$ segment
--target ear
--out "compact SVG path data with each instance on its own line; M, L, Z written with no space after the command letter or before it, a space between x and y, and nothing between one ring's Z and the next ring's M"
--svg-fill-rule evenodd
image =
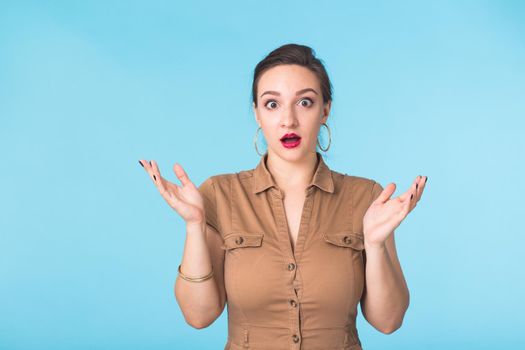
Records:
M258 126L260 126L260 122L258 117L257 108L256 109L255 104L256 103L252 102L252 106L256 122Z
M323 108L323 112L322 123L325 123L327 120L330 113L331 107L331 100L324 104Z

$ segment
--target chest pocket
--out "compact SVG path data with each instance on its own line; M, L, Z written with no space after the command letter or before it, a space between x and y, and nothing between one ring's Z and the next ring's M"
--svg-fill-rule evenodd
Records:
M350 230L351 231L333 232L335 233L326 232L322 234L324 243L326 243L326 247L328 250L328 254L332 254L337 257L345 257L350 265L355 269L356 268L360 270L364 267L364 259L363 255L364 247L364 237L362 233L357 232Z
M259 256L261 253L261 247L263 243L264 237L264 233L260 232L232 232L224 235L223 240L222 249L226 250L226 255L233 258L237 259L243 256L248 256L252 258Z
M359 233L355 233L351 231L343 231L345 232L331 233L323 233L323 238L325 242L338 246L347 248L351 248L358 253L364 249L364 239L363 235Z
M264 233L253 233L239 232L237 233L229 233L224 236L223 241L221 248L226 250L230 250L238 248L253 247L260 247L262 244Z

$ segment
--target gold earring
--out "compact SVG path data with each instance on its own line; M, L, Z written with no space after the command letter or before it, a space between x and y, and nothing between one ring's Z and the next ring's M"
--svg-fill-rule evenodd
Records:
M331 133L330 129L326 123L322 123L322 125L323 125L327 128L329 136L329 141L328 145L325 150L322 148L319 142L319 138L317 138L317 144L322 151L325 152L330 148L331 142Z
M253 141L254 143L255 149L258 155L262 157L263 156L265 155L259 152L257 144L258 140L258 132L261 128L260 125L256 131Z

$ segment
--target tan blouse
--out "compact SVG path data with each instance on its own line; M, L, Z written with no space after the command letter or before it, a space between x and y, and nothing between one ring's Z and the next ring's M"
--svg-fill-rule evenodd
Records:
M307 188L295 250L292 248L283 201L283 192L279 189L266 165L267 152L255 169L211 176L198 187L204 199L207 222L222 235L224 254L224 280L227 297L228 327L228 339L224 349L239 350L243 349L286 350L292 349L313 350L362 350L356 327L357 306L362 296L365 280L365 265L363 231L363 217L370 204L382 192L382 186L373 180L340 173L329 169L318 151L318 164L312 180Z

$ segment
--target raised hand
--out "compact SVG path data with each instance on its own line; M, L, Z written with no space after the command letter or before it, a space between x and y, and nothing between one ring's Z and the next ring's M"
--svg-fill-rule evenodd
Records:
M161 176L157 163L153 160L149 162L140 159L139 162L148 173L161 195L170 206L188 223L196 223L201 224L204 220L204 208L203 199L198 189L190 180L185 171L180 164L175 163L173 169L182 186L172 183Z
M426 176L418 176L408 190L396 198L390 199L391 195L395 192L396 187L395 183L389 183L372 203L365 214L363 220L364 237L366 244L371 246L384 244L389 235L395 230L405 218L415 207L422 195L424 190L427 178Z

